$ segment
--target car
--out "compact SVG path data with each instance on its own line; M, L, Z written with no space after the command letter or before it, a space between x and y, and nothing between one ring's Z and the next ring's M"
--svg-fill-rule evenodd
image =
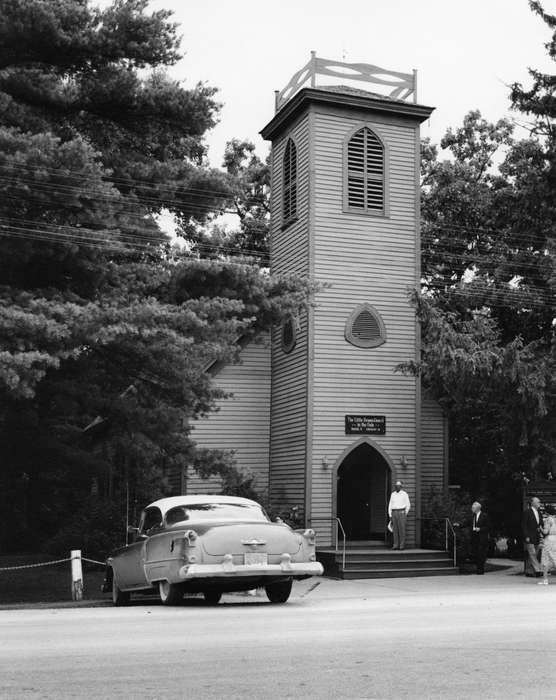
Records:
M159 499L143 509L138 528L128 528L135 541L112 552L108 558L103 590L112 593L113 605L120 606L129 603L131 594L158 591L162 603L168 605L178 604L186 593L202 594L207 604L217 604L224 592L243 591L263 587L271 603L283 603L288 600L294 581L324 574L322 564L316 560L315 532L311 529L293 529L283 521L272 522L258 503L246 498L212 495L183 495Z

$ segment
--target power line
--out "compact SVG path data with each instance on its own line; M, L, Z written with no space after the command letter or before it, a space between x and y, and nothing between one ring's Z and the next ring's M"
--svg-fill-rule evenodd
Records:
M187 190L201 193L205 193L206 189L189 187L186 180L176 180L174 187L170 187L157 183L149 183L148 181L137 178L130 177L126 178L120 177L116 177L100 173L96 176L84 174L80 171L73 170L61 167L59 169L47 167L40 164L29 165L22 163L14 163L0 164L0 168L9 169L14 169L21 168L35 173L41 171L62 177L73 177L97 183L100 177L103 182L114 184L119 183L123 186L129 187L133 185L140 187L154 187L159 190L175 191L175 187L185 187ZM211 190L212 196L224 198L229 198L234 196L234 192L230 190ZM227 176L223 172L222 175Z
M0 237L33 241L83 246L121 254L129 254L141 252L154 252L156 247L160 248L166 243L162 241L153 241L152 243L140 242L135 243L113 239L100 238L92 236L82 236L75 234L22 228L16 229L7 229L0 226ZM240 249L229 248L228 252L238 257L243 256L247 258L260 258L266 262L268 255L254 251L248 253ZM216 253L226 254L227 250L220 246L204 246L201 243L200 247L206 250L212 250ZM184 250L186 254L194 251Z
M9 218L0 216L0 227L8 227L12 230L44 235L49 234L70 236L72 235L80 240L87 240L94 242L103 241L112 245L118 242L130 245L142 243L152 245L160 245L168 241L161 240L156 230L151 229L134 227L134 232L124 233L118 229L112 230L106 229L98 230L78 226L58 225L39 222L38 224L42 228L36 228L37 222L29 219L18 219L18 223ZM242 253L266 258L270 257L268 253L251 248L238 248L222 243L212 243L208 241L191 241L191 245L196 248L218 252ZM467 266L479 263L483 260L487 260L493 266L497 266L489 256L455 254L448 251L444 253L444 260L448 262L458 259L465 262ZM523 261L506 261L509 266L518 269L526 268L539 271L540 264L521 262ZM539 258L539 263L549 262L547 257ZM108 239L102 238L102 234L114 237ZM20 224L29 224L28 227Z
M0 216L0 232L5 231L32 233L42 236L58 236L82 241L95 242L102 242L113 244L123 243L132 246L136 244L144 246L161 245L170 243L170 239L161 239L155 230L150 235L144 235L137 233L123 233L118 230L96 230L83 227L61 226L56 226L48 224L41 224L44 228L35 228L31 226L24 226L12 223L8 218ZM211 249L218 252L228 252L238 254L249 254L269 258L269 253L250 248L237 248L225 244L194 242L191 246L196 248ZM34 221L22 219L21 222L33 225ZM102 238L104 234L112 237ZM3 225L3 221L8 222Z

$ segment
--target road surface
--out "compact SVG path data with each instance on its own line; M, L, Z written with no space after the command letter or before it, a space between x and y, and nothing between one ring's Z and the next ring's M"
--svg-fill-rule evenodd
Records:
M354 582L323 581L314 589L315 580L298 583L289 604L269 605L264 597L226 596L221 604L212 608L193 601L176 608L166 608L153 601L124 608L99 607L0 610L0 698L135 698L139 699L326 698L551 698L556 697L556 585L538 587L533 580L513 575L494 574L482 576Z

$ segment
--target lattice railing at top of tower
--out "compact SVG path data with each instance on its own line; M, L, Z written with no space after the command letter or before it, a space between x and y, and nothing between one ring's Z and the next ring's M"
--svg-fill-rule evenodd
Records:
M391 87L393 88L387 97L408 101L412 96L413 102L417 102L417 71L413 69L412 73L402 73L383 69L375 65L362 63L348 63L321 58L316 56L316 52L312 51L310 60L306 65L294 74L288 84L280 91L275 91L275 106L276 112L302 88L308 86L317 88L317 76L327 76Z

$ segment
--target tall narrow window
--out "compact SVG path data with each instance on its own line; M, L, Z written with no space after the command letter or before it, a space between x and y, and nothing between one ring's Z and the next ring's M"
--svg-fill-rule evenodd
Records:
M297 214L297 161L296 146L292 139L288 139L285 150L283 165L283 225L286 225L296 218Z
M347 209L370 213L385 214L385 158L384 145L375 133L369 127L363 127L350 138L347 145Z

